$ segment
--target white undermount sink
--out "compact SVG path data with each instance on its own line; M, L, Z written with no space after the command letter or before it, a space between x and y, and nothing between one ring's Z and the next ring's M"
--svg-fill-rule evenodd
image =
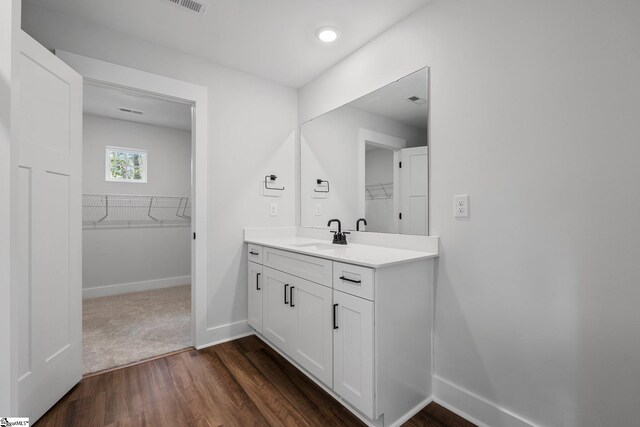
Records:
M320 250L318 251L335 249L335 248L340 245L335 245L331 243L326 243L308 242L310 243L292 244L291 246L299 248L314 250Z

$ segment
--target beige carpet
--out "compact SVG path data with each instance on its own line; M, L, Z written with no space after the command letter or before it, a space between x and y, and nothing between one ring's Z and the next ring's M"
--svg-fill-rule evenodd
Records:
M182 349L191 346L191 285L120 295L83 300L83 338L84 370L85 374L123 365Z

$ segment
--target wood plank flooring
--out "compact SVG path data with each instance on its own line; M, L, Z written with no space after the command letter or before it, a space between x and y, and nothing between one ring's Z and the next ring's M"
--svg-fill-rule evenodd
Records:
M85 378L36 423L37 427L54 426L207 426L211 427L232 426L290 426L294 427L337 426L363 426L363 423L276 352L254 335L201 350L190 350L121 369ZM407 427L427 426L440 427L466 427L474 425L433 402L406 423Z

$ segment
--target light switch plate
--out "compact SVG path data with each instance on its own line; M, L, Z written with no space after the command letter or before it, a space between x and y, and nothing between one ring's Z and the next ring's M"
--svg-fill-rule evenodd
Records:
M278 214L278 204L276 203L270 203L270 216L277 216Z
M315 207L315 216L321 216L322 214L322 209L320 204L316 204Z
M454 195L454 218L469 218L469 195Z

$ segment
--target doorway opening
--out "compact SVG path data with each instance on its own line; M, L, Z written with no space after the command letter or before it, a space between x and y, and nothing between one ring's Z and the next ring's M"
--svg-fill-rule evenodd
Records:
M83 356L84 375L130 364L190 347L192 343L192 208L194 201L192 190L192 118L193 104L138 90L84 80L82 213L83 225Z

